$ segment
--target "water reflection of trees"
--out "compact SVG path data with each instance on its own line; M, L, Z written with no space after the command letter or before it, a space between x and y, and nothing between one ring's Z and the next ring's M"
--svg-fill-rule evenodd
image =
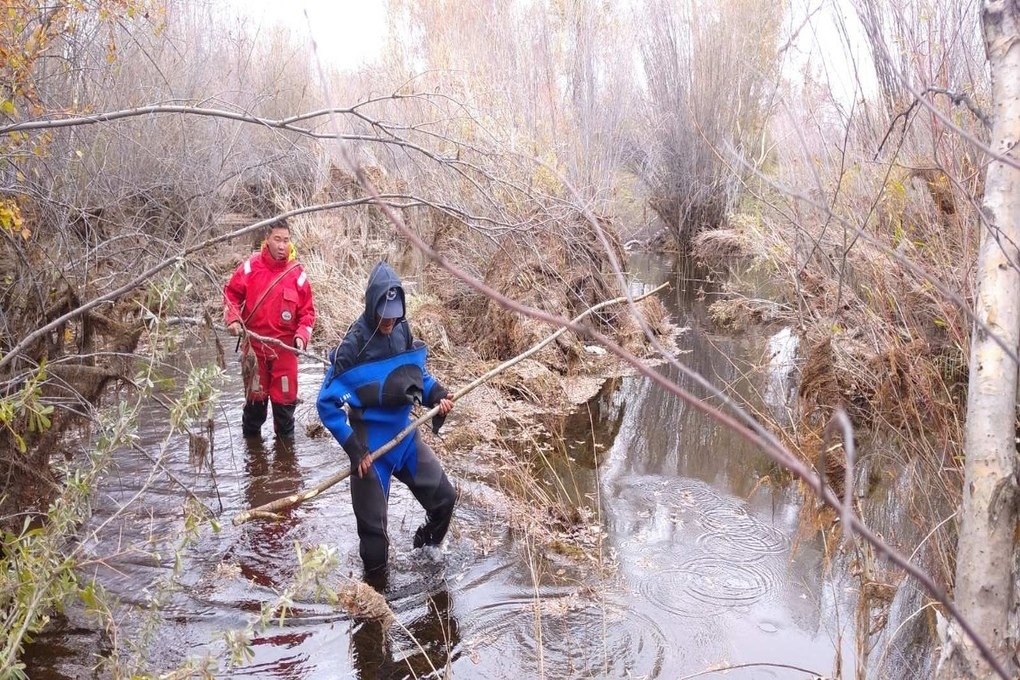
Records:
M246 451L244 485L244 498L249 507L256 507L302 490L303 482L293 443L277 440L269 450L261 439L246 440ZM278 587L281 583L281 568L292 563L293 546L289 536L299 521L290 513L285 513L277 520L252 522L245 525L243 544L243 553L240 563L241 572L246 579L265 587Z
M562 484L554 484L551 488L564 488L572 497L564 500L581 505L594 489L595 477L593 473L604 460L609 448L618 435L623 419L625 405L614 400L612 396L616 391L620 378L608 380L598 395L566 416L555 414L543 418L542 422L550 436L551 453L542 460L541 473L555 475Z
M352 633L351 648L355 671L360 680L432 677L452 663L454 653L460 644L461 638L458 621L453 614L452 598L448 590L444 588L427 597L425 613L402 628L394 626L387 631L383 623L373 620L360 622Z

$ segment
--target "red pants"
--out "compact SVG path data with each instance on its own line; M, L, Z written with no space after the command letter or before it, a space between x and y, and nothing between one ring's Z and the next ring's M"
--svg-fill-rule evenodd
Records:
M297 399L297 374L298 362L296 354L278 346L262 345L257 353L250 347L245 347L242 362L242 373L245 385L247 401L264 401L268 398L275 404L294 404Z

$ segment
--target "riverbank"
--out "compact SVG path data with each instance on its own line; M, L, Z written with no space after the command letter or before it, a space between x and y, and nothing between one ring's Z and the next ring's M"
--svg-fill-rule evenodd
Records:
M968 321L963 311L940 293L925 272L938 271L954 290L968 291L967 262L959 256L964 233L936 241L900 241L897 248L885 246L885 233L862 238L849 229L826 232L825 224L795 223L766 214L767 229L750 217L734 220L731 228L704 234L695 244L695 255L727 283L725 295L709 309L719 326L733 330L750 328L790 329L787 340L796 348L791 376L795 385L783 418L763 413L765 423L842 498L848 493L855 513L876 534L926 572L940 592L953 592L958 525L954 520L962 499L963 430L967 389ZM872 632L859 641L858 656L885 678L881 665L897 654L918 677L930 677L940 649L936 612L944 618L943 605L898 567L877 558L874 549L846 539L837 511L818 505L804 530L828 537L835 555L854 562L860 595L856 615ZM846 413L853 446L826 429L838 409ZM813 484L801 484L802 493L814 495Z

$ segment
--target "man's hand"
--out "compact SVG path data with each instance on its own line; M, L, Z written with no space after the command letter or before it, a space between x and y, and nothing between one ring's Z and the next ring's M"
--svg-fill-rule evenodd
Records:
M448 414L453 409L454 405L454 401L449 397L445 397L438 403L439 409L439 414L444 416Z
M237 336L241 334L243 330L242 325L240 321L233 321L227 326L227 330L229 334L233 336Z
M359 477L363 477L371 466L372 462L369 450L359 441L355 435L351 434L342 445L342 447L348 455L351 461L351 472L357 472Z
M373 462L371 456L365 456L358 467L357 472L359 478L363 478L368 472L371 467Z
M305 341L299 337L295 337L294 342L294 346L299 350L304 350L306 346Z

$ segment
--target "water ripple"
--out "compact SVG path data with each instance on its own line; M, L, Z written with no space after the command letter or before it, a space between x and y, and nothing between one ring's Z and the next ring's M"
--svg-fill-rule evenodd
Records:
M639 583L639 591L659 608L676 615L691 618L703 618L717 615L722 611L749 606L766 598L775 588L778 579L776 571L765 564L754 562L738 562L728 558L712 555L699 555L687 559L676 566L644 576Z
M497 604L479 609L470 623L471 637L464 641L463 651L486 677L512 678L519 677L659 677L665 665L668 651L672 663L684 651L668 644L664 631L658 622L635 611L627 611L622 606L611 604L577 607L573 598L545 598L538 604L523 601ZM497 659L495 667L487 667Z
M789 547L789 539L776 528L749 516L739 520L722 521L717 524L714 520L708 517L704 518L703 526L706 531L695 540L705 552L730 558L742 562L753 562L786 553Z

